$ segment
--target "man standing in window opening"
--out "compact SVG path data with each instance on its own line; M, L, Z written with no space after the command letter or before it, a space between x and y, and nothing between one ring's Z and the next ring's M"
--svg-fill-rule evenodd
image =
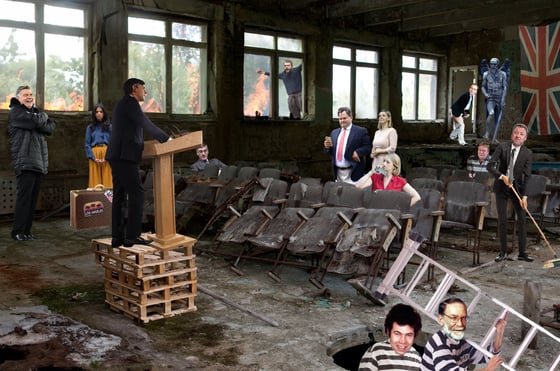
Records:
M457 140L460 145L465 145L466 143L464 137L464 128L465 130L464 118L470 117L470 113L478 88L477 84L472 83L469 88L469 91L461 95L452 105L450 110L451 114L453 129L449 137L452 140Z
M292 60L285 60L283 64L284 71L278 74L278 78L283 81L288 95L288 106L290 113L290 119L294 119L298 120L301 119L302 105L302 64L294 68ZM261 69L257 69L258 74L263 74L270 76L270 72L265 72Z
M130 78L123 85L124 97L115 106L113 112L113 128L106 156L112 168L113 186L112 231L112 247L123 245L128 248L135 244L148 245L153 241L140 237L143 211L144 195L144 189L140 179L139 164L141 160L144 147L144 130L161 143L171 140L170 136L157 127L142 111L139 103L144 101L144 98L147 94L144 81L136 78ZM126 203L128 207L128 219L125 225L124 207Z
M41 112L35 107L33 94L30 86L19 86L16 91L16 97L11 98L8 117L9 127L9 141L11 145L12 161L16 178L16 184L17 192L13 227L10 235L14 240L23 241L36 239L31 232L33 217L40 191L40 183L42 176L48 172L48 147L45 137L50 135L54 132L56 124L48 116L45 112Z

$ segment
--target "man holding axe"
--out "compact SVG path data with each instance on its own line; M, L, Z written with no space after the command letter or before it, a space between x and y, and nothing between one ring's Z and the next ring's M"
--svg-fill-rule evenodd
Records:
M525 187L531 174L532 156L532 151L524 145L528 135L528 127L521 123L515 123L512 128L511 141L498 144L486 169L496 178L493 188L496 196L496 205L498 216L498 229L500 241L500 252L494 261L499 262L506 259L507 245L507 201L511 199L517 219L518 243L519 247L518 260L532 262L534 259L526 254L526 220L525 211L527 207L527 197L525 193Z

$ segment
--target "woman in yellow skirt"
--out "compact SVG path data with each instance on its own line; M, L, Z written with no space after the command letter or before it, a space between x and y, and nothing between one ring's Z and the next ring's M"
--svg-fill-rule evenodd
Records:
M112 174L110 164L105 160L105 156L112 131L112 126L109 120L108 114L104 106L100 103L97 103L92 111L92 123L86 128L85 143L85 147L86 155L89 160L89 175L88 188L92 188L101 183L105 188L112 188Z

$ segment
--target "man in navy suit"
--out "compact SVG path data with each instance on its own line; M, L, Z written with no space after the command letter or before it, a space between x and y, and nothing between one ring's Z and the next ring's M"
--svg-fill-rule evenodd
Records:
M338 109L338 115L340 127L332 131L329 138L325 138L324 145L324 151L332 156L332 160L333 174L336 181L345 182L353 184L357 181L364 175L366 166L365 156L369 156L372 149L370 138L366 129L362 127L352 124L352 112L350 108L346 107L342 107Z
M139 167L144 147L144 130L161 143L171 140L170 136L156 126L142 111L139 102L143 101L147 93L144 81L136 78L130 78L123 85L124 96L114 107L112 120L113 128L112 135L108 147L106 157L112 167L113 187L112 228L112 247L123 245L129 247L135 244L147 245L153 241L140 237L144 198L144 189L140 178ZM126 226L124 220L124 206L128 200L128 218Z
M493 188L496 196L496 205L498 216L498 228L500 240L500 253L495 259L496 263L506 259L507 245L507 205L508 199L511 199L517 218L517 227L519 251L518 256L518 260L532 262L534 259L528 256L525 251L526 243L526 220L525 211L527 207L527 197L525 194L525 188L528 180L531 175L532 157L532 151L523 145L527 139L528 133L528 127L521 123L518 123L513 126L511 137L511 141L499 144L496 148L487 166L488 171L496 177ZM510 187L514 187L518 194L522 197L521 203Z
M464 131L465 127L464 122L464 118L468 118L478 89L477 85L473 83L469 86L469 91L461 95L452 105L451 110L451 114L453 129L450 135L450 140L458 140L459 145L465 145L466 143L464 139Z

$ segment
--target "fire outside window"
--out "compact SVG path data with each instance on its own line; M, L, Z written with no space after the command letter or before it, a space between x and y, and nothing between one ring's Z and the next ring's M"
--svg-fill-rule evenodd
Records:
M245 117L256 118L301 119L305 112L305 101L303 39L299 38L257 33L246 32L244 43L245 47L244 64L244 71L243 112Z

